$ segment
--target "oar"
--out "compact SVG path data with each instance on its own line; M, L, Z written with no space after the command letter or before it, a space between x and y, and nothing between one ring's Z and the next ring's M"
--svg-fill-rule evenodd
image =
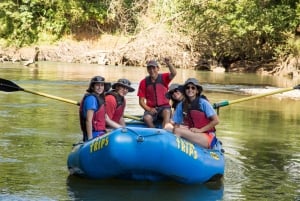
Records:
M80 104L79 102L63 98L47 94L39 92L32 91L27 89L25 89L19 86L13 82L12 81L1 78L0 79L0 90L2 91L9 92L22 91L33 94L49 98L60 101L72 104L77 105L79 106ZM135 116L124 114L124 117L127 118L135 120L141 121L141 118Z
M296 89L300 89L300 85L298 85L294 87L285 88L281 89L266 93L252 96L239 99L231 101L229 101L227 100L212 104L215 109L233 104L242 102L250 100L267 96L272 95L289 91Z

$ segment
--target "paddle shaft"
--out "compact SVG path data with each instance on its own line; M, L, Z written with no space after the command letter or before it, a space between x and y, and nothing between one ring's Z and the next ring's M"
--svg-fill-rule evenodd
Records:
M76 101L67 99L60 97L44 93L40 92L33 91L31 90L25 89L19 86L13 82L12 81L1 78L0 79L0 90L2 91L9 92L22 91L36 95L37 95L49 98L60 101L68 103L75 105L80 106L80 103ZM141 118L135 116L124 114L124 117L127 118L139 121L141 121Z
M30 90L24 89L20 87L14 83L12 81L0 78L0 90L8 92L21 91L27 92L33 94L49 98L65 102L79 106L81 104L79 102L59 97L39 92L32 91ZM222 101L218 103L214 103L213 106L216 109L233 104L250 100L267 96L285 92L290 91L296 89L300 89L300 85L296 85L298 86L287 88L281 89L266 93L252 96L239 99L231 101L225 100L227 101ZM141 121L141 118L135 116L129 115L124 114L124 117L127 118L135 120Z
M213 106L215 109L221 107L223 107L229 105L246 101L250 100L267 96L272 95L289 91L300 88L300 85L296 85L298 86L287 88L281 89L266 93L252 96L239 99L231 101L222 101L218 103L214 103Z
M76 101L71 100L59 97L47 94L39 92L31 91L32 90L23 89L24 92L26 92L37 95L49 98L56 100L61 101L72 104L80 106L80 103Z
M71 100L59 97L47 94L39 92L31 91L32 90L23 89L24 92L26 92L41 96L49 98L56 100L61 101L75 105L81 106L80 105L80 103L76 101ZM137 117L125 114L124 113L124 117L127 118L135 120L141 121L141 119Z

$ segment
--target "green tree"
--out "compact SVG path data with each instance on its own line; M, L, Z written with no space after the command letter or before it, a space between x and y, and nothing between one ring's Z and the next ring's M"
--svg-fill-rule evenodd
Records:
M288 1L255 0L210 0L206 1L196 0L185 0L176 2L181 6L179 11L184 11L185 13L180 20L185 22L185 26L181 26L181 31L185 33L191 33L194 42L193 46L207 58L212 58L219 61L226 58L228 59L267 60L272 59L276 54L275 48L286 43L287 40L295 30L296 25L300 20L296 9L300 4L292 0Z

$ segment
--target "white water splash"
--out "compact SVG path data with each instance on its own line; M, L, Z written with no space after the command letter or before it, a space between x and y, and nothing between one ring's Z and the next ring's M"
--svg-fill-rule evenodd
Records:
M239 90L247 94L256 95L267 93L277 90L281 88L270 87L267 87L263 88L257 88L241 89ZM292 98L290 99L300 100L300 89L296 89L294 90L293 90L282 93L271 95L273 96L281 99L282 98Z

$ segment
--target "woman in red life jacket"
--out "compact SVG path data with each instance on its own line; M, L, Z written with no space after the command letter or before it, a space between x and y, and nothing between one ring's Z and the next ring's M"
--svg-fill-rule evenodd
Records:
M145 110L143 118L146 124L151 128L155 127L155 122L158 120L162 120L162 126L164 127L166 123L170 122L171 111L171 107L168 100L165 96L165 94L168 90L168 86L171 81L176 75L176 69L170 63L169 59L165 58L165 62L170 72L166 73L159 73L159 67L157 62L153 60L147 62L147 69L149 76L143 79L139 84L138 92L137 94L139 98L139 103L141 107Z
M105 97L106 105L106 112L110 119L115 122L123 126L124 127L126 126L124 118L123 119L124 112L126 105L126 101L125 97L128 92L134 92L135 89L130 86L131 82L127 79L122 78L124 79L119 79L117 82L112 85L112 90L107 93L106 93Z
M79 112L81 129L83 133L83 141L86 141L102 135L106 133L106 124L114 128L122 127L121 125L114 122L108 117L105 111L105 102L104 93L110 89L111 85L110 83L104 81L106 79L100 76L96 76L91 79L87 92L84 96L81 102Z
M184 88L185 100L179 103L177 106L172 119L174 125L172 129L172 132L177 135L205 148L211 148L214 144L216 140L215 133L216 130L215 127L219 122L218 116L212 106L205 97L201 96L202 90L203 90L197 79L193 78L189 78L184 84ZM183 123L186 127L179 126ZM170 127L166 127L165 129L170 130Z

